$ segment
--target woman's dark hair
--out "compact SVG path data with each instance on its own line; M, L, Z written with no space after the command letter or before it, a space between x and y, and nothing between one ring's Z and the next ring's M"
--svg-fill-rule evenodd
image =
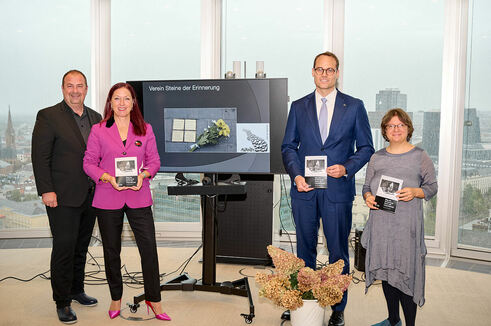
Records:
M126 88L130 92L133 102L133 107L130 113L130 120L133 125L134 133L139 136L144 136L146 133L146 125L142 115L139 107L134 89L130 84L126 83L117 83L111 88L108 94L106 101L104 112L104 117L101 123L105 122L113 118L113 111L111 105L111 100L113 95L115 91L121 88Z
M394 116L398 117L400 121L406 125L408 129L408 134L406 138L407 141L409 142L412 136L414 129L410 116L403 110L400 108L393 108L395 109L390 109L384 116L382 119L381 124L381 130L383 138L387 141L389 141L388 136L387 138L386 132L387 126L389 122Z

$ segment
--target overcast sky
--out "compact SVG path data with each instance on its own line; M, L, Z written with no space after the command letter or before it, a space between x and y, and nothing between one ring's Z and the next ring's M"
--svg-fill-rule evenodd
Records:
M344 91L363 100L370 111L375 108L375 95L380 89L398 88L408 96L409 111L440 109L444 11L443 0L372 1L346 0ZM38 110L61 100L60 79L64 72L72 68L80 68L90 77L90 1L70 0L31 0L27 2L0 0L0 49L0 90L0 115L5 116L9 105L14 113L35 114ZM226 1L225 40L223 45L225 57L223 67L229 71L233 60L248 61L248 78L253 77L256 60L264 60L267 77L289 77L290 97L295 99L314 89L310 71L313 57L322 50L322 0L301 2L291 0L279 1L236 1ZM195 79L199 77L200 21L199 0L167 1L148 0L144 10L140 1L113 1L113 34L112 38L113 82L128 79ZM488 81L491 75L491 21L488 16L491 11L491 1L474 1L472 26L471 79L469 106L491 111ZM90 105L90 93L85 103Z
M403 1L381 0L375 1L347 0L346 4L344 89L363 99L367 108L373 110L375 106L375 95L380 89L391 88L399 88L401 92L407 94L408 107L409 111L430 110L440 109L444 16L444 0L419 0ZM491 100L489 96L489 81L491 74L491 21L489 17L491 10L491 1L480 0L475 2L473 25L471 72L470 107L491 111Z

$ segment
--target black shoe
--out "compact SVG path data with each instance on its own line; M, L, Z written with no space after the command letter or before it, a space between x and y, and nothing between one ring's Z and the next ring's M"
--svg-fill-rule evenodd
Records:
M64 323L67 324L72 324L77 322L77 318L75 313L70 306L64 306L66 307L57 308L57 312L59 320Z
M281 316L281 319L284 320L288 320L292 319L290 317L290 310L287 310L283 312Z
M343 326L345 325L344 318L344 312L342 311L333 311L329 320L328 326Z
M89 296L82 292L82 293L75 295L72 296L72 300L73 300L77 302L82 305L87 306L94 306L98 303L97 299Z

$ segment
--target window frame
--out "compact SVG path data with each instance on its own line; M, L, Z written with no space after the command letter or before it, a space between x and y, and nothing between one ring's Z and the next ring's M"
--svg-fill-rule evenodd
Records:
M461 182L464 113L466 88L467 51L469 0L444 0L444 41L442 65L441 120L439 151L439 173L438 177L439 189L437 196L438 204L436 210L435 236L425 238L429 253L444 258L444 267L451 257L461 257L491 261L491 250L458 244L458 228ZM100 110L104 107L107 91L111 85L111 0L91 0L91 106ZM222 0L201 0L201 34L200 75L202 79L221 79L222 13ZM332 51L338 55L342 72L344 67L344 42L345 0L324 0L323 15L324 24L322 49ZM168 222L156 222L157 238L194 240L201 239L201 217L199 222L190 223ZM25 230L0 230L0 238L9 238L50 237L50 228ZM280 187L279 176L275 176L275 193L272 205L278 202ZM274 213L274 226L273 230L279 230L279 214L277 208L272 208ZM274 231L273 241L289 241L287 235L280 236ZM343 76L341 72L338 84L343 89Z

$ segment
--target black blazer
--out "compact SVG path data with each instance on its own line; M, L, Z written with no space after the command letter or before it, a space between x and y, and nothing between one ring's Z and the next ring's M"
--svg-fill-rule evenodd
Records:
M39 195L49 192L56 192L58 205L73 207L78 207L82 205L88 194L88 190L90 186L89 179L83 170L83 159L86 147L83 137L73 116L73 112L63 101L53 106L43 109L38 112L32 136L32 161L37 190ZM97 123L102 119L100 114L85 106L91 126Z

